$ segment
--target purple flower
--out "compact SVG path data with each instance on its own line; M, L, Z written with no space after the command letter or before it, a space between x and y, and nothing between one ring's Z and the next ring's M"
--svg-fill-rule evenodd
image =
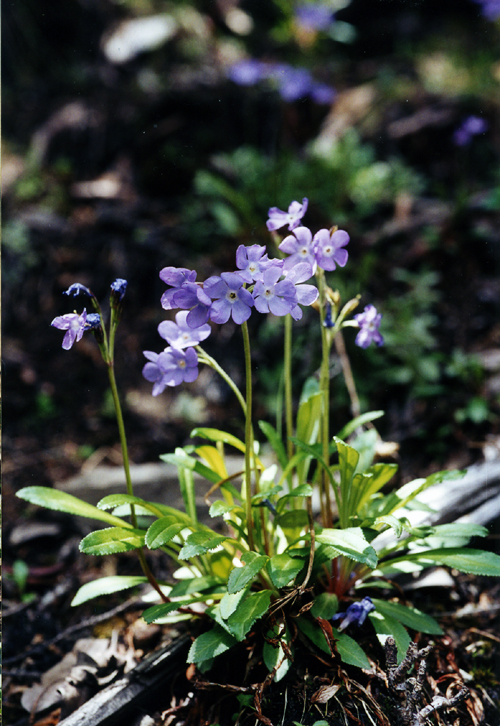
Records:
M82 284L78 283L73 283L67 290L63 292L63 294L74 297L78 296L80 294L86 295L90 297L94 297L93 293L86 287Z
M188 325L187 320L189 313L185 311L179 311L174 318L176 322L170 321L164 321L158 325L158 333L174 348L179 350L197 345L203 340L209 337L211 329L207 323L197 328L193 328Z
M160 277L166 284L172 285L172 288L168 290L162 295L161 302L163 308L168 310L175 308L189 309L190 311L186 319L189 326L193 328L199 327L208 321L211 301L204 291L202 287L195 283L197 272L182 268L166 267L161 270Z
M308 306L315 302L319 294L317 288L313 285L302 284L312 276L312 269L309 263L305 262L300 262L290 269L286 274L286 280L294 285L297 298L297 305L291 310L291 314L294 320L298 320L302 318L303 313L299 305Z
M472 115L465 119L459 127L455 131L453 135L453 141L456 146L465 146L469 145L474 135L475 136L484 133L488 128L488 123L480 117Z
M237 273L232 273L222 273L220 277L214 276L205 281L204 285L204 289L208 296L213 299L210 311L210 318L217 323L226 323L231 316L236 324L241 324L247 320L251 314L251 308L254 304L254 300L250 292L243 287L244 279Z
M74 343L80 341L86 328L87 314L85 308L80 316L76 313L67 314L55 317L51 324L54 327L58 329L67 331L63 339L62 348L68 350L72 347Z
M116 302L121 302L126 292L127 287L128 283L127 280L121 278L117 278L110 286L112 293L113 298L116 298Z
M375 606L369 596L363 598L363 600L351 604L345 613L338 613L332 617L332 621L335 622L341 619L342 621L338 628L339 632L345 630L350 624L355 623L358 627L362 625L366 619L367 615L375 609Z
M282 268L282 261L277 259L270 260L265 252L266 248L256 244L251 246L240 245L237 250L236 255L236 265L238 268L237 274L247 283L251 283L257 280L262 280L264 271L271 267L277 267Z
M302 218L304 216L308 206L308 199L304 198L301 205L298 201L294 201L290 204L287 212L282 211L276 207L269 208L268 214L269 218L266 224L268 231L274 231L288 224L288 229L291 231L299 226Z
M256 282L253 292L256 308L259 312L264 313L270 312L277 316L283 316L293 311L297 305L297 295L293 282L287 279L278 281L282 274L282 270L276 267L272 267L263 272L263 279Z
M162 307L168 310L179 306L173 304L172 299L176 292L186 283L194 283L197 275L196 271L192 271L185 268L165 267L160 271L159 275L160 279L168 285L172 286L170 289L163 293L161 300Z
M228 70L227 74L230 80L239 85L244 86L251 86L256 84L265 77L265 65L260 61L253 59L243 59L233 64Z
M308 30L316 30L318 31L327 30L334 21L334 16L330 6L322 3L309 3L311 4L302 5L297 8L295 12L296 21L299 25Z
M500 16L500 0L474 0L481 5L481 12L484 17L491 21L497 20Z
M198 377L198 357L194 348L189 348L185 350L178 350L169 347L159 354L149 351L144 351L144 355L149 361L143 368L143 376L149 381L154 383L153 388L152 395L156 396L163 392L167 386L176 386L183 382L193 382Z
M355 315L354 318L358 324L360 329L355 340L355 344L362 348L366 348L373 342L379 346L383 344L383 338L379 331L379 327L381 322L381 314L377 312L376 308L372 305L365 306L364 313Z
M315 254L315 246L311 231L306 227L297 227L294 231L292 235L288 235L279 245L279 249L289 255L284 262L284 271L286 272L298 263L305 262L309 263L311 270L311 275L315 274L317 264Z
M348 233L342 230L336 230L332 235L328 229L321 229L315 235L313 239L316 260L319 267L328 271L332 271L336 269L336 264L343 268L347 262L348 252L342 248L347 245L350 239Z

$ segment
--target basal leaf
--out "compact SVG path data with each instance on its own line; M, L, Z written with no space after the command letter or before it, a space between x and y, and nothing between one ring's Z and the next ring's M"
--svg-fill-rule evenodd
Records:
M214 471L205 465L197 459L186 454L183 449L177 449L175 454L165 454L160 456L160 459L168 463L174 464L176 466L192 470L213 483L218 483L220 480L220 476Z
M332 653L324 633L316 621L312 621L306 617L300 617L295 621L301 632L317 647L324 652L331 656Z
M170 593L170 597L180 597L194 593L202 593L221 585L222 581L220 578L209 575L207 576L189 578L181 580L175 584Z
M290 557L287 553L283 553L274 556L266 563L266 568L273 583L277 588L282 588L289 584L301 571L304 568L305 560L301 558Z
M213 518L227 514L231 512L236 509L243 511L239 505L226 503L225 501L221 500L216 500L211 506L209 510L209 515Z
M193 439L197 437L205 438L212 441L218 441L232 446L243 453L245 452L245 444L238 438L226 432L212 428L195 428L190 435Z
M149 549L156 549L167 544L181 531L185 528L184 524L175 521L173 517L167 515L155 521L148 529L146 533L145 542Z
M90 518L110 524L126 528L133 527L128 522L101 510L94 506L68 493L52 488L40 486L33 486L24 488L17 492L17 496L22 499L29 502L52 510L65 512L70 514Z
M72 606L77 606L89 600L102 595L106 595L123 590L129 589L143 583L147 582L147 578L143 576L109 576L94 580L84 584L77 592L71 603Z
M366 541L361 528L334 529L323 529L320 533L316 534L316 542L334 547L338 552L355 561L365 564L373 570L377 565L377 555L375 549Z
M334 628L332 628L334 637L336 641L335 646L343 662L350 665L368 669L371 667L367 657L364 651L354 639L344 633L340 632Z
M292 645L288 630L284 624L279 625L275 625L272 630L268 631L263 648L263 659L269 673L275 670L274 682L278 682L283 679L290 667L292 660L287 656L281 643L286 643L287 649L291 649Z
M211 531L198 531L200 532L195 532L188 536L186 543L179 553L179 558L186 560L205 553L216 548L228 538L224 535L219 535Z
M355 418L342 428L340 432L338 433L337 438L344 440L348 438L354 431L367 423L377 419L384 415L384 411L380 410L365 413Z
M220 626L216 624L211 630L197 637L192 644L187 657L187 662L199 664L223 653L237 643L237 640L227 632Z
M223 620L227 620L235 611L245 596L247 591L243 589L236 593L232 593L226 592L222 598L219 605L219 611L221 616Z
M332 593L323 592L315 598L314 604L310 611L312 616L316 618L319 617L326 620L330 620L337 611L338 607L338 597Z
M80 543L80 551L86 554L93 555L103 555L112 554L134 550L144 546L145 531L131 528L115 527L94 531L82 539Z
M467 548L441 548L408 555L401 559L420 563L425 562L439 563L466 573L485 576L500 577L500 556L491 552ZM392 564L398 560L394 560Z
M228 475L224 460L219 451L214 446L200 446L195 449L198 456L204 459L211 469L217 473L221 479L226 479Z
M246 552L244 556L246 564L242 567L235 567L231 572L228 579L228 586L227 588L229 593L235 593L244 588L247 584L251 582L258 573L265 565L269 558L264 555L258 555L253 552Z
M274 427L266 421L259 421L258 423L259 427L266 437L275 453L278 461L282 469L286 468L287 460L287 455L281 438Z
M162 516L162 512L155 504L137 497L125 493L121 494L119 493L106 496L98 502L97 507L102 510L113 509L124 504L140 506L154 514L156 516Z
M142 615L143 619L149 624L154 622L159 619L164 617L173 612L177 610L183 603L177 601L175 602L163 603L155 605L145 610Z
M375 606L375 611L380 613L383 617L389 617L397 620L407 627L420 632L438 635L444 633L435 619L415 608L390 601L372 598L372 601Z
M227 620L228 625L232 634L238 641L242 641L257 620L263 616L267 611L269 606L271 594L271 590L261 590L263 591L248 594L240 603L236 609Z

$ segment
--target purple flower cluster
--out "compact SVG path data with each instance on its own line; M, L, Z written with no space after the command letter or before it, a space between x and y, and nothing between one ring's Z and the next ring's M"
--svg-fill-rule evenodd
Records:
M153 384L153 395L158 395L168 386L175 386L182 382L193 382L198 374L198 356L194 348L210 335L210 327L206 321L222 324L231 319L239 325L248 320L254 307L261 313L271 313L277 316L289 314L297 321L302 317L301 305L309 306L317 299L318 291L314 285L303 284L313 275L313 266L299 258L297 264L277 259L269 259L265 247L256 244L251 246L239 245L236 254L237 271L210 277L203 283L196 282L196 272L185 268L166 267L161 270L160 278L170 286L163 294L161 300L162 307L167 310L180 308L174 321L163 321L158 328L159 333L169 344L162 353L143 352L148 361L143 368L143 376ZM287 218L284 223L292 221Z
M328 271L334 271L337 265L343 267L347 264L348 252L343 248L349 243L349 234L343 230L332 231L325 229L321 229L313 236L309 228L301 226L294 229L292 234L287 236L279 245L279 249L289 255L284 261L284 270L289 271L299 263L308 263L314 274L318 266L322 269Z
M473 0L481 5L481 14L489 20L494 21L500 18L500 0Z
M474 136L484 133L488 128L488 123L483 118L472 115L465 119L459 127L455 131L453 135L453 141L456 146L468 146L471 142ZM499 14L500 12L500 3L499 5Z
M275 63L265 62L254 59L243 59L233 64L228 70L228 78L238 85L245 86L252 86L262 81L267 81L276 86L282 99L288 102L299 100L308 96L316 103L326 105L332 103L336 95L335 90L326 84L315 81L311 73L305 68L297 68L285 63Z
M366 348L373 342L378 346L383 345L383 338L379 331L382 316L373 305L367 305L362 313L354 316L354 317L360 329L355 340L355 344L362 348Z

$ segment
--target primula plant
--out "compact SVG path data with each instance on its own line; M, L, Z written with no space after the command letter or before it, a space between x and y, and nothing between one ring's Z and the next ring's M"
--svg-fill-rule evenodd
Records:
M308 201L292 202L287 212L271 207L267 226L272 238L269 248L256 244L236 249L235 269L199 282L193 269L166 267L159 274L167 286L160 303L167 312L177 310L175 317L159 324L158 332L167 345L162 352L145 351L144 378L153 384L152 396L197 378L200 364L213 368L231 388L242 409L242 438L214 428L195 428L191 435L204 443L189 445L161 457L177 466L185 512L161 502L149 502L134 496L121 408L114 375L114 339L123 309L126 281L117 279L111 286L109 327L95 296L84 285L72 285L66 294L87 297L95 312L70 313L55 318L51 325L64 331L63 348L67 350L87 331L93 332L107 366L123 453L127 492L107 496L95 507L63 492L38 486L22 489L18 495L29 502L98 520L108 526L83 537L80 551L94 555L136 551L143 575L106 577L83 585L72 604L149 582L153 589L144 620L167 622L196 618L204 625L190 647L188 660L205 672L217 656L249 638L262 647L261 658L274 679L281 680L289 668L298 642L355 666L369 667L368 658L356 640L357 627L369 621L381 642L393 636L401 660L411 641L406 628L435 635L443 631L431 616L391 598L373 596L391 589L391 577L440 564L473 574L500 575L500 557L489 552L465 547L471 538L488 534L483 526L464 524L412 527L407 511L418 506L418 495L435 483L459 478L464 472L446 470L395 488L386 487L397 471L394 463L375 463L379 436L372 422L383 414L379 410L357 416L335 435L329 431L331 346L348 328L355 328L357 346L382 345L381 316L372 304L356 315L360 296L343 303L326 278L347 265L349 234L334 227L313 232L302 223ZM268 421L253 421L251 347L248 319L255 314L283 317L285 441ZM321 330L321 364L317 375L308 379L295 412L292 401L291 360L293 321L303 318L303 307L312 307L311 319ZM224 325L230 318L240 327L247 381L243 392L202 346L215 325ZM175 583L158 581L147 565L146 550L160 550L176 564ZM195 504L196 475L208 481L212 527L199 520ZM229 475L225 457L227 449L242 454L241 472ZM355 388L347 357L342 356L345 379L354 404ZM263 455L257 432L273 455ZM138 515L152 520L148 527L139 527Z

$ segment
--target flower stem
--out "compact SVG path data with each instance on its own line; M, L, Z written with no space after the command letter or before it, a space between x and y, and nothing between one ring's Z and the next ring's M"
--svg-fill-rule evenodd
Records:
M294 456L294 446L291 438L294 434L293 429L292 394L292 321L291 315L285 315L284 326L284 384L285 406L286 439L287 451L287 455L289 460Z
M246 416L247 405L243 396L238 388L232 379L222 367L209 355L200 346L196 346L196 350L200 355L199 361L207 365L217 372L234 392L240 404L244 415Z
M330 331L324 325L326 310L326 286L324 273L319 269L318 274L319 301L322 348L322 357L320 373L320 389L322 396L321 431L322 455L324 460L328 465L330 460L329 449L329 413L330 391L330 377L329 364L331 341ZM321 504L323 527L332 527L332 515L330 491L330 484L327 473L324 469L321 474Z
M251 481L251 469L253 457L252 405L252 381L251 354L249 334L247 322L242 323L242 330L244 347L246 382L246 401L245 424L245 480L246 512L249 550L254 550L253 524Z

